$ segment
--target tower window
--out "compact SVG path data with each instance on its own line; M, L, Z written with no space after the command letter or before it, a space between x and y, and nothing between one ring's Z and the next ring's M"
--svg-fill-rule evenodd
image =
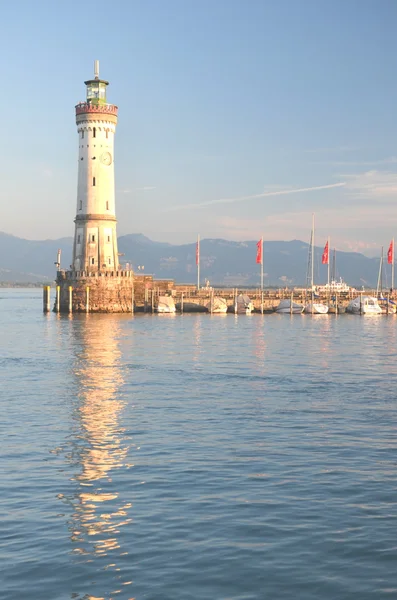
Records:
M80 244L81 238L80 233L77 237L77 243Z
M93 184L91 185L95 186L96 184L96 179L97 178L93 177Z
M95 139L96 135L96 129L94 126L93 131L93 136Z
M91 241L94 242L95 242L95 235L92 235L91 237Z
M109 210L109 203L110 202L106 201L106 210Z
M111 265L111 258L108 259L108 264Z
M107 236L107 240L109 244L110 242L110 236Z
M82 202L80 199L80 206L79 210L82 210Z
M91 264L94 265L95 264L95 260L93 257L91 260Z
M106 130L106 139L108 139L108 130Z
M81 133L81 138L84 139L84 130L82 130Z

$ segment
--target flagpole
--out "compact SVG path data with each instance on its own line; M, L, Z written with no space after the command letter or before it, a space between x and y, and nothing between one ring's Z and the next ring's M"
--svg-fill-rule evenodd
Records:
M200 288L200 235L198 235L197 240L196 254L197 270L197 289L199 292Z
M261 290L263 293L263 235L261 238Z
M392 275L391 287L393 293L394 287L394 238L393 236L392 243Z

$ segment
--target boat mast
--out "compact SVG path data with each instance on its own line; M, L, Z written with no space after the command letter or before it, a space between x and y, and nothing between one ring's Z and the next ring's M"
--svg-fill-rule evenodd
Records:
M312 215L312 237L311 235L312 241L311 239L312 243L311 262L311 287L313 291L314 279L314 212Z
M327 264L328 278L328 288L329 290L330 282L330 263L329 259L330 245L330 238L328 235L328 240L327 244L328 250L327 254L328 254L327 258L328 266Z
M383 253L383 246L382 246L380 262L379 267L378 277L376 294L378 298L379 294L379 291L382 292L382 273Z

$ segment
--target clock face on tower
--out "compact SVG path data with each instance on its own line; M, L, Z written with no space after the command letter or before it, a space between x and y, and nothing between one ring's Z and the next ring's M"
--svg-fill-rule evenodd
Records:
M112 162L112 157L110 153L108 152L104 152L101 156L101 162L105 165L110 165Z

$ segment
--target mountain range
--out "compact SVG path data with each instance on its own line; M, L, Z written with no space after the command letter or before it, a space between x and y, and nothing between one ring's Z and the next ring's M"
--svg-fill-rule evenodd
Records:
M73 238L63 238L55 240L31 241L0 232L0 282L17 283L52 282L56 273L55 263L58 247L62 250L62 267L68 269L72 259ZM130 234L118 237L118 241L121 263L129 262L135 271L151 274L157 279L170 278L179 283L193 283L197 282L196 259L196 243L177 245L153 241L141 234ZM260 273L259 266L256 262L256 241L237 242L220 239L202 239L200 246L200 277L202 284L207 278L211 285L245 287L260 286ZM306 286L309 244L298 240L291 241L264 241L264 278L265 286ZM376 286L379 268L379 259L366 257L362 254L354 252L336 252L336 277L342 277L350 285L372 287ZM322 248L316 247L314 253L314 273L315 283L322 284L327 281L327 267L321 264ZM384 280L384 286L390 286L390 273Z

